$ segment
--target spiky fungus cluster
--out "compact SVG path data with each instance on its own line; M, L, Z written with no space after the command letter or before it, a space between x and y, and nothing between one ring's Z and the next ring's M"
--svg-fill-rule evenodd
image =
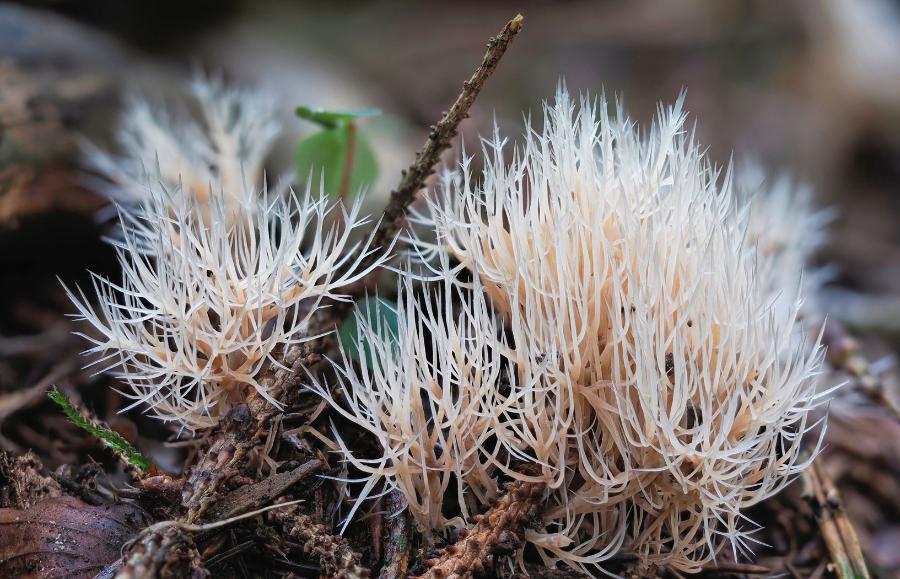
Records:
M198 114L192 115L187 111L156 105L140 95L133 95L128 99L118 133L119 154L111 154L89 143L85 143L85 160L88 167L103 175L108 182L98 183L100 189L120 205L137 205L150 194L150 188L158 182L170 190L181 189L205 203L210 195L225 191L223 198L229 204L253 201L258 193L265 159L279 131L273 103L265 94L248 89L227 87L220 80L197 77L189 85L191 104Z
M764 172L757 162L745 162L736 175L736 184L750 212L747 226L748 243L757 247L758 277L764 281L764 291L783 308L790 308L792 302L802 296L804 302L801 309L801 316L813 320L822 316L822 312L818 311L817 293L832 272L827 268L809 268L810 261L826 240L826 225L835 217L832 210L815 208L811 190L807 187L794 187L788 175L781 175L767 186Z
M311 192L270 195L260 180L262 157L273 135L269 121L257 119L256 96L198 82L195 86L206 125L177 125L189 133L175 139L176 126L165 124L163 113L151 114L148 105L139 102L128 109L123 134L124 158L96 157L109 160L106 174L122 187L111 194L126 201L118 205L120 231L113 241L122 270L121 282L93 275L94 305L81 290L68 292L79 314L94 330L83 335L94 345L86 352L101 371L113 370L128 387L123 394L134 401L127 409L140 406L152 415L191 430L212 426L253 388L273 404L279 404L256 378L264 364L278 364L273 353L311 338L308 324L322 301L346 299L339 292L383 263L377 258L373 266L360 269L361 262L372 253L371 238L359 240L358 231L368 220L360 215L360 202L347 209ZM159 162L155 175L138 176L139 156L152 163L154 150Z
M411 240L429 270L401 278L397 335L362 315L359 341L372 349L357 369L340 363L340 397L315 387L339 412L376 436L384 451L379 457L361 456L337 438L342 454L367 477L360 500L383 488L400 490L424 533L460 526L494 499L501 479L545 482L548 494L541 523L525 535L547 564L561 563L589 572L618 551L636 554L640 562L694 572L728 546L738 555L751 547L753 525L743 510L784 488L806 465L800 458L801 438L814 427L810 412L825 399L815 388L823 352L817 341L810 347L797 320L799 264L759 246L767 232L752 233L747 195L732 192L732 174L716 169L685 130L681 99L660 114L647 135L623 115L609 117L607 103L582 99L578 107L561 87L553 104L545 105L543 130L529 128L507 163L498 131L484 147L482 178L474 181L466 158L459 171L446 173L423 221L434 229L436 241ZM413 297L413 277L425 282L425 296ZM790 222L815 231L819 220ZM783 289L789 306L775 307Z

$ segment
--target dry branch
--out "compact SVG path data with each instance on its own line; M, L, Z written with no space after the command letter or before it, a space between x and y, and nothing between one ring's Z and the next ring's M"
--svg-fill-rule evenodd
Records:
M384 563L381 570L380 579L392 579L396 577L405 577L409 567L412 544L412 539L411 535L414 529L408 508L408 504L405 498L400 492L395 490L387 496L388 511L386 517L386 525L389 531L385 539L384 554Z
M425 184L426 179L433 173L442 153L450 147L452 141L458 133L459 124L469 116L469 110L487 80L493 73L509 45L522 28L524 17L520 14L509 21L498 35L489 40L486 53L480 65L469 80L463 83L463 89L450 109L437 124L432 126L428 137L421 151L417 154L415 162L404 172L397 188L391 193L391 197L375 235L373 247L384 247L389 246L402 227L407 210ZM376 258L373 254L364 266Z
M843 371L850 375L853 381L851 385L855 387L872 400L885 408L896 419L900 419L900 407L887 388L882 377L872 370L871 364L862 351L858 340L853 337L839 321L832 319L826 323L823 341L827 349L828 361L834 369Z
M490 567L498 555L510 554L518 550L523 543L522 536L525 529L539 517L539 505L543 497L545 486L541 483L534 483L517 481L506 485L507 493L496 501L494 505L486 514L475 516L476 525L465 533L458 542L443 549L438 558L427 561L428 571L422 575L420 579L467 579L482 573L486 567Z
M408 208L439 160L441 153L448 148L453 137L457 134L459 123L468 116L468 112L484 84L491 75L512 40L522 27L523 17L518 15L504 26L499 35L489 41L487 51L481 64L470 79L464 83L463 90L449 111L433 128L421 152L417 153L416 161L404 172L400 183L394 192L375 233L374 247L384 247L390 244L398 231ZM253 392L248 397L247 407L252 417L257 417L256 424L249 424L226 430L214 436L204 459L193 470L189 484L193 491L185 504L191 510L187 519L190 523L199 519L223 479L220 473L236 467L266 428L269 418L276 414L268 403ZM281 399L285 391L302 376L302 368L309 363L308 356L316 356L312 349L321 350L325 344L305 344L306 356L296 347L286 353L283 363L290 371L281 370L275 373L271 394ZM324 311L328 314L318 319L313 333L330 330L339 320L349 307L349 302L342 302ZM365 268L377 257L373 253L361 267Z
M248 395L246 404L235 407L220 427L211 436L207 447L191 471L187 484L190 492L183 500L183 506L189 510L184 518L185 522L192 523L199 521L204 515L207 509L218 497L219 486L234 474L242 464L248 452L254 448L269 427L270 420L279 411L254 390ZM309 344L289 349L283 359L284 367L261 377L260 381L281 399L286 392L296 388L303 375L302 368L311 366L320 359L319 353L311 351Z
M803 472L804 493L812 507L839 579L869 579L870 575L867 568L856 533L842 505L839 493L825 470L821 460L817 459Z
M267 504L279 496L294 484L321 469L324 465L323 460L313 459L292 470L276 474L256 483L240 487L218 500L209 511L210 519L219 520L232 517Z

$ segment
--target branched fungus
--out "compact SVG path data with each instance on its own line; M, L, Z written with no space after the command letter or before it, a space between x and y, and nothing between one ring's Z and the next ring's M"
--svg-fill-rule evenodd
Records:
M361 196L349 208L311 192L269 193L261 178L262 163L275 132L270 113L255 94L225 88L218 83L197 81L192 85L206 124L175 120L167 113L136 99L128 110L121 136L124 154L119 157L93 151L95 166L113 180L110 196L118 202L119 230L112 238L122 270L121 282L92 277L97 306L81 291L67 290L81 318L94 328L83 336L94 345L84 353L97 357L90 363L102 371L113 370L128 387L123 394L134 401L128 408L143 407L148 413L191 430L213 426L233 404L242 401L251 388L275 405L279 404L256 378L264 364L279 364L274 354L310 338L309 321L323 302L346 299L341 289L356 283L383 264L386 253L372 246L372 236L360 238L359 232L369 221L361 213ZM155 158L157 170L148 175L141 164Z
M197 77L190 85L191 104L196 114L155 104L138 95L129 97L123 112L117 139L121 151L114 155L89 143L84 144L86 165L107 179L110 183L98 183L99 189L120 205L136 205L149 196L152 182L161 182L169 190L180 189L202 200L224 191L226 204L254 202L263 173L263 162L279 132L273 102L263 94L250 89L226 87L220 80Z
M694 572L726 546L738 555L751 549L753 525L743 511L786 486L807 464L800 459L801 440L815 425L810 412L826 398L815 390L823 351L817 342L810 348L798 321L800 266L790 276L780 254L765 254L748 221L752 213L743 195L733 193L731 172L716 169L684 126L682 99L660 113L649 133L643 134L625 115L609 116L606 100L574 102L563 87L545 108L543 129L529 128L508 162L499 131L485 144L481 179L474 179L465 158L460 171L447 173L424 221L434 227L436 242L413 240L419 254L438 261L419 278L442 284L443 290L422 306L405 284L400 303L400 335L394 337L369 326L364 339L374 354L359 370L342 366L345 406L319 389L345 416L375 434L385 453L365 460L341 444L346 459L368 475L365 495L381 480L404 493L423 532L447 526L440 494L456 484L461 517L490 497L502 478L545 483L549 494L540 524L525 534L548 564L559 562L587 571L622 549L637 555L644 566L663 565ZM788 298L783 307L772 297L781 289Z

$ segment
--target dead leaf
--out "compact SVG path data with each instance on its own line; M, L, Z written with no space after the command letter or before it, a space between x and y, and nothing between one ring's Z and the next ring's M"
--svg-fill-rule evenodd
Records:
M44 500L25 510L11 509L0 509L0 577L47 578L64 577L69 578L92 577L106 565L119 558L122 545L149 522L149 517L140 507L129 503L100 506L92 506L76 498L65 496Z

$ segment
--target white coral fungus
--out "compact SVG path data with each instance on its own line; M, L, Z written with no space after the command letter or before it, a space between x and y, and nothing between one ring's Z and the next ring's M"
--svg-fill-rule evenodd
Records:
M337 368L348 408L336 403L326 387L314 383L313 390L330 401L339 413L373 433L384 453L374 459L358 458L335 432L341 451L356 468L368 475L368 484L356 500L355 511L379 481L385 479L389 488L401 489L423 533L452 524L461 525L470 512L466 499L474 508L496 494L496 484L489 472L493 470L484 452L496 422L488 413L494 405L501 374L502 352L497 349L498 326L480 292L463 292L449 281L432 293L435 300L416 301L409 278L401 281L397 335L392 334L380 319L357 312L357 350L370 352L361 359L371 372L354 373L345 359ZM462 517L450 522L441 511L446 493L455 491ZM454 297L463 303L456 313L450 308Z
M422 306L407 289L400 293L400 336L393 337L375 324L362 324L362 340L374 349L360 370L344 369L344 405L319 389L343 414L376 435L385 454L366 460L342 444L345 457L368 476L367 493L381 481L403 492L423 532L461 524L441 511L445 492L455 487L460 517L487 503L501 476L546 482L549 495L541 526L526 535L548 564L559 562L588 571L622 548L639 556L641 562L694 572L727 544L738 553L750 549L752 525L743 510L782 489L806 465L800 458L801 438L812 429L811 411L825 399L814 387L822 358L821 346L808 347L796 318L800 300L775 308L773 286L799 283L799 268L789 280L781 268L766 266L748 232L748 208L732 193L731 174L715 169L685 129L681 101L660 112L649 134L642 134L625 116L609 117L604 99L597 106L584 97L577 108L563 87L544 110L544 130L529 129L507 164L500 135L486 143L480 182L473 179L466 158L460 172L446 174L439 196L429 202L436 243L413 240L423 256L442 256L432 272L445 288ZM461 265L448 267L448 254Z
M835 217L832 210L818 209L814 206L812 192L809 187L795 185L787 175L781 175L768 183L763 169L756 162L746 162L736 174L736 185L749 205L748 242L758 247L758 277L764 281L771 298L788 308L796 298L798 290L804 299L802 313L805 318L821 317L822 312L817 311L817 297L821 286L832 272L827 268L808 268L811 261L827 240L826 225ZM802 284L797 274L803 272Z
M276 363L275 350L310 339L308 322L323 300L341 300L340 289L356 282L382 264L382 258L364 270L358 266L373 250L370 240L354 241L356 231L368 221L360 216L359 201L348 210L310 193L269 198L264 194L251 204L237 203L224 194L213 194L203 199L158 185L151 186L137 209L120 208L123 234L115 244L123 274L121 283L94 276L93 286L100 303L94 308L84 294L68 291L80 314L96 331L96 335L81 334L95 345L85 353L100 356L94 363L104 371L114 369L131 391L123 393L134 401L126 410L140 405L162 420L175 422L191 430L213 425L234 403L242 400L251 387L274 404L278 403L255 377L265 362Z
M161 180L166 188L173 190L179 188L200 199L207 200L211 192L226 191L225 203L238 201L249 202L254 200L262 174L264 160L279 132L273 102L263 94L249 89L227 87L220 80L197 77L189 86L196 115L151 103L143 97L135 95L129 98L123 112L117 140L121 150L117 156L86 143L86 164L113 183L99 186L110 198L120 204L135 205L150 195L150 182Z

